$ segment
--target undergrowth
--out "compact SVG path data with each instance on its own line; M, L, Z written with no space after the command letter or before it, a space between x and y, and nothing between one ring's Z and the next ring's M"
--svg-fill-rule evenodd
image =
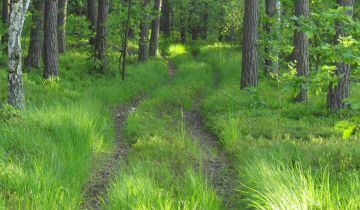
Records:
M44 81L41 76L41 72L35 69L24 75L26 91L27 109L22 112L16 112L4 107L1 112L0 131L0 205L7 209L78 209L83 199L83 190L92 166L91 162L103 154L113 149L114 132L113 128L112 109L119 104L129 101L132 97L144 92L148 92L163 81L166 75L166 66L160 61L151 61L145 65L130 66L128 79L124 82L110 74L101 76L90 75L88 70L87 57L85 53L71 51L60 57L60 79ZM3 82L1 86L1 98L5 101L6 86ZM5 72L2 68L0 75L2 81L6 81Z

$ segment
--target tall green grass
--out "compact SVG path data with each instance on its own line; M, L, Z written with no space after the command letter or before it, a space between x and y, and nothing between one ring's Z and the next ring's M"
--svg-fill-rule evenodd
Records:
M186 130L183 117L184 111L191 108L195 99L204 94L212 87L212 76L209 66L201 62L194 61L190 55L184 52L187 48L178 45L170 47L169 56L177 66L177 73L174 79L151 93L128 118L125 129L128 140L133 143L128 159L122 166L119 175L108 192L109 202L105 205L105 209L220 209L221 200L207 183L201 168L203 155L200 147L191 139Z
M122 103L129 101L132 97L145 92L149 92L166 78L166 66L160 61L151 61L144 65L130 66L129 71L129 77L125 82L121 81L118 76L106 75L89 75L87 60L86 54L79 52L68 52L60 58L60 80L44 81L41 77L41 72L35 70L24 75L27 104L27 109L22 112L15 112L11 110L5 110L0 120L0 207L8 209L78 209L83 199L84 186L92 169L92 161L113 148L114 133L113 128L112 109ZM6 88L3 82L0 88L2 94L1 99L5 99ZM1 71L0 76L2 81L6 81L5 71Z
M359 149L360 144L355 137L347 140L342 139L342 134L335 129L336 123L352 115L358 115L358 111L331 112L326 109L325 101L326 97L324 93L316 97L312 95L309 102L305 104L296 104L292 103L293 91L289 80L279 84L261 74L258 87L245 90L239 90L241 56L237 51L226 46L218 45L201 47L201 52L196 58L210 64L217 79L217 90L206 96L202 104L202 113L206 120L206 124L219 138L224 147L233 155L238 169L238 180L243 187L238 191L244 198L242 208L267 209L360 209L360 188L359 184L360 172ZM357 92L354 84L352 93L356 98Z

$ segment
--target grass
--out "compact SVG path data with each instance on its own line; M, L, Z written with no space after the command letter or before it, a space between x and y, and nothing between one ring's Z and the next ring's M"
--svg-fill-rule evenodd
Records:
M10 109L3 111L0 128L0 205L7 209L78 209L80 204L83 200L83 189L91 169L91 162L105 152L113 149L114 132L113 128L112 109L119 104L128 101L134 96L149 91L166 78L166 66L160 61L151 61L146 65L132 66L129 70L129 79L124 82L110 75L97 77L88 74L88 68L87 59L84 53L70 51L60 58L60 80L44 81L41 77L41 73L36 70L24 75L25 81L27 105L26 111L20 113ZM1 80L5 82L5 70L1 72ZM5 93L5 86L3 82L0 93ZM6 95L1 95L3 100Z
M293 91L286 81L280 84L261 75L259 87L240 91L239 84L240 54L227 46L215 46L200 49L202 53L197 57L202 61L208 61L212 67L217 80L218 89L205 97L202 106L202 113L206 120L207 125L219 138L223 145L233 156L237 164L238 172L238 179L242 186L238 192L244 196L242 208L269 209L360 209L360 187L358 181L360 177L359 144L356 135L344 141L341 134L336 128L336 123L342 120L349 120L352 114L359 115L358 111L331 112L325 108L326 94L312 95L308 103L304 104L296 104L292 103ZM354 99L360 95L353 84L352 94Z
M133 145L126 164L124 163L119 175L112 185L108 193L109 203L105 205L105 209L220 209L221 201L212 188L208 185L200 167L202 163L202 152L199 146L194 142L186 131L183 118L183 112L191 108L195 98L207 92L212 81L212 77L209 66L203 63L194 61L188 53L184 52L185 48L178 45L170 48L169 56L178 65L176 78L152 92L128 118L125 129L128 139Z

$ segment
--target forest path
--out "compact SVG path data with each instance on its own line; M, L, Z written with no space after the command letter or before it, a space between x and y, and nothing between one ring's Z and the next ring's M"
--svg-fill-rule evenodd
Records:
M104 197L109 186L111 182L116 176L118 173L121 159L126 160L130 146L127 142L123 135L123 131L128 114L134 110L142 99L143 98L141 95L133 98L130 102L115 109L113 116L116 132L115 145L115 149L111 152L105 155L96 163L92 173L85 188L85 203L81 205L81 208L84 209L96 210L101 209L102 205L106 199Z
M236 170L228 153L224 150L220 144L219 139L213 134L207 131L204 124L203 120L198 110L198 105L196 104L192 110L185 113L185 120L187 129L193 138L194 140L198 141L200 145L203 152L204 158L202 169L207 179L211 186L215 188L216 193L223 199L223 208L228 210L235 209L239 206L239 200L240 202L239 194L235 190L240 188L238 187L237 174Z

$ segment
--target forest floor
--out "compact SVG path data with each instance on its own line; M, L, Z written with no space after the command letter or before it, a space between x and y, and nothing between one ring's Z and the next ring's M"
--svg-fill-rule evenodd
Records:
M115 178L118 173L120 167L120 160L126 161L127 156L129 150L131 146L124 136L123 131L126 120L129 113L135 110L142 98L142 96L137 96L132 99L130 103L120 106L116 108L113 115L116 135L115 142L115 149L109 153L104 155L98 160L94 160L93 164L93 168L87 184L85 187L85 202L81 208L94 210L101 209L101 207L106 200L105 196L111 180Z
M198 106L197 106L189 111L185 112L184 116L186 120L187 129L192 136L192 139L196 140L200 145L203 155L204 160L201 167L205 175L206 179L215 189L219 196L223 198L222 205L224 209L236 209L240 200L239 194L235 191L239 188L239 184L236 178L236 170L234 164L235 164L231 159L230 154L226 152L224 148L221 145L218 138L215 135L208 131L204 124L203 120L198 110Z

